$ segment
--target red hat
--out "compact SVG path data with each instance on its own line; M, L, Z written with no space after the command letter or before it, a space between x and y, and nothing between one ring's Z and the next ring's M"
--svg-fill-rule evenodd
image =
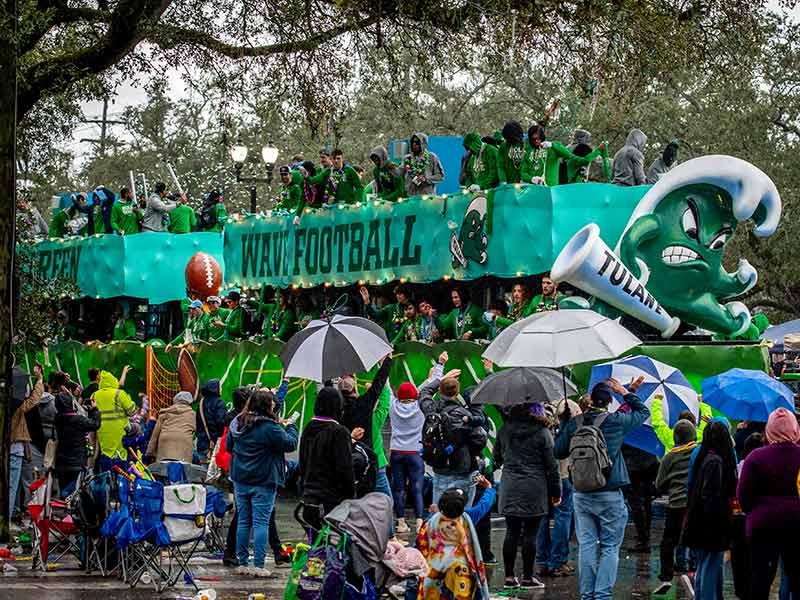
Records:
M397 389L397 396L398 400L408 400L412 399L417 400L418 398L418 393L416 388L414 384L410 382L403 382Z

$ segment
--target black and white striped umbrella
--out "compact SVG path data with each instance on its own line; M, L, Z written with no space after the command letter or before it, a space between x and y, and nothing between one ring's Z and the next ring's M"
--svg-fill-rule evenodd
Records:
M280 357L287 377L295 377L322 382L351 373L368 371L381 359L392 351L384 329L370 320L360 317L335 315L329 320L313 320L302 330L290 338L281 352Z

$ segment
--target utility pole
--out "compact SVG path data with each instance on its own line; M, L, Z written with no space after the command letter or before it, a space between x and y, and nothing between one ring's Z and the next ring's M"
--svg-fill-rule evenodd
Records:
M99 153L101 157L105 157L106 148L107 128L109 124L119 124L124 125L126 121L114 120L108 120L108 97L103 98L103 104L102 119L85 119L80 122L98 124L101 126L100 139L94 139L84 138L79 141L82 142L87 142L99 145Z

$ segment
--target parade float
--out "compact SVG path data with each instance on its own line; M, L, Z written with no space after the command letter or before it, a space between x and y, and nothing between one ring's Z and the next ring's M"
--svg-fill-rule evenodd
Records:
M780 197L769 177L749 163L727 156L707 156L682 163L653 186L623 187L600 183L547 186L507 184L488 191L405 198L393 203L370 197L364 202L305 210L299 225L293 225L293 215L278 212L231 216L222 236L210 232L179 235L151 233L120 237L111 235L38 243L34 248L40 270L49 276L69 273L86 296L101 300L127 296L149 304L178 303L186 299L185 267L199 250L214 258L222 272L222 291L236 289L246 294L265 286L303 290L322 288L341 292L358 285L378 286L401 281L421 291L428 285L460 283L488 300L492 289L510 288L510 281L549 272L576 292L561 301L560 309L589 307L608 316L619 316L645 343L634 350L680 369L697 389L703 379L735 367L768 370L768 348L758 341L763 327L738 298L756 283L757 274L745 257L736 257L739 267L731 274L722 266L726 245L735 230L752 220L754 235L766 238L777 229L781 213ZM63 369L83 383L93 365L119 372L126 363L134 366L125 386L133 393L146 389L151 396L165 396L178 387L179 349L143 341L109 343L65 341L43 348L17 348L18 361L28 370L38 357L49 369ZM225 399L238 386L257 382L275 387L282 377L279 340L197 343L181 350L190 356L200 381L220 378ZM395 386L404 381L423 382L436 356L446 349L453 368L460 368L463 389L485 377L481 356L485 344L469 341L447 341L433 346L409 341L396 345L391 380ZM299 380L290 382L286 411L301 411L303 424L309 420L316 384ZM580 388L588 385L590 365L576 365L571 374ZM360 374L360 383L369 382L369 374Z

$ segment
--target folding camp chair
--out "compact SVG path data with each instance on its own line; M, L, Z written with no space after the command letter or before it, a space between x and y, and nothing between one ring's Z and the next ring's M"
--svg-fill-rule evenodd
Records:
M81 532L68 510L68 505L65 501L53 498L52 494L53 482L52 474L48 472L45 476L32 483L30 487L32 496L27 508L33 525L32 569L46 572L49 564L61 562L68 554L82 563L80 540Z

